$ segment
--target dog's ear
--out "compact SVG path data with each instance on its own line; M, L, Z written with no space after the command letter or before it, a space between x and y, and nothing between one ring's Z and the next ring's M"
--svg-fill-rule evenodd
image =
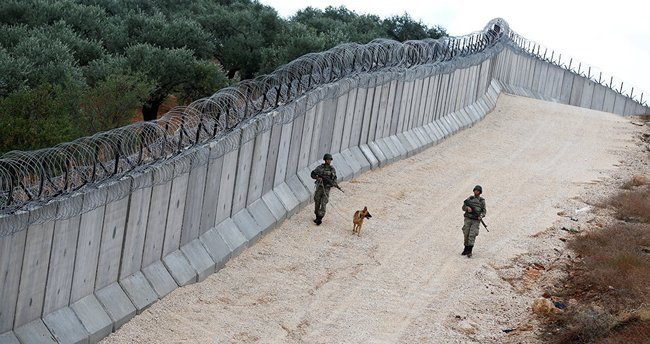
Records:
M366 211L367 211L367 206L364 206L363 210Z

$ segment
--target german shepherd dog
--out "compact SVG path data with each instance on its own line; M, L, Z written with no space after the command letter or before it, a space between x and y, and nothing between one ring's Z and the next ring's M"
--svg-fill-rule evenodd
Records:
M364 206L363 210L359 210L354 213L353 222L353 229L352 231L353 235L356 234L360 237L360 235L364 219L369 219L373 216L368 212L367 207Z

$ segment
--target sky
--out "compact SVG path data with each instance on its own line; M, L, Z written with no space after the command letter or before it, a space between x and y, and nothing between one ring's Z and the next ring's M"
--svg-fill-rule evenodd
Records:
M300 9L310 6L315 8L324 9L329 6L343 6L359 14L373 14L382 18L406 14L430 27L441 26L451 36L460 36L482 30L491 19L502 18L509 24L510 29L522 36L560 54L564 57L571 58L604 73L608 81L612 77L618 86L622 81L626 90L634 87L634 95L644 94L643 100L650 104L650 67L645 65L650 62L650 22L646 8L641 6L642 2L627 0L589 2L566 0L527 1L501 0L476 1L472 0L436 0L432 1L412 0L387 1L349 0L258 0L263 4L273 7L281 17L288 18Z

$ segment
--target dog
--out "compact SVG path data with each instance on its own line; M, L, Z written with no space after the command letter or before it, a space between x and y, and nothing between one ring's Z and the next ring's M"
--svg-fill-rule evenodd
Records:
M353 235L356 234L360 237L361 230L363 225L364 219L369 219L372 217L368 210L367 211L367 207L364 206L363 210L359 210L354 213L353 220L353 229L352 231Z

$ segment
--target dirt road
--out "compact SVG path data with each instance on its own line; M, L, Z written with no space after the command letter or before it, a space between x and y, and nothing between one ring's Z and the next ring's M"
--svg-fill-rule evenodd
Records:
M312 223L313 211L311 204L203 282L178 289L126 324L102 343L433 343L502 342L507 335L504 330L517 328L530 312L530 298L523 297L498 274L500 269L543 239L533 235L551 227L565 201L578 195L584 186L608 176L616 167L622 150L630 145L635 128L627 119L610 114L502 94L495 110L479 123L414 156L341 184L346 193L333 189L327 215L319 228ZM475 184L481 184L487 201L489 233L482 229L470 260L462 255L462 201L470 195ZM351 213L366 206L374 217L365 223L361 238L351 235Z

